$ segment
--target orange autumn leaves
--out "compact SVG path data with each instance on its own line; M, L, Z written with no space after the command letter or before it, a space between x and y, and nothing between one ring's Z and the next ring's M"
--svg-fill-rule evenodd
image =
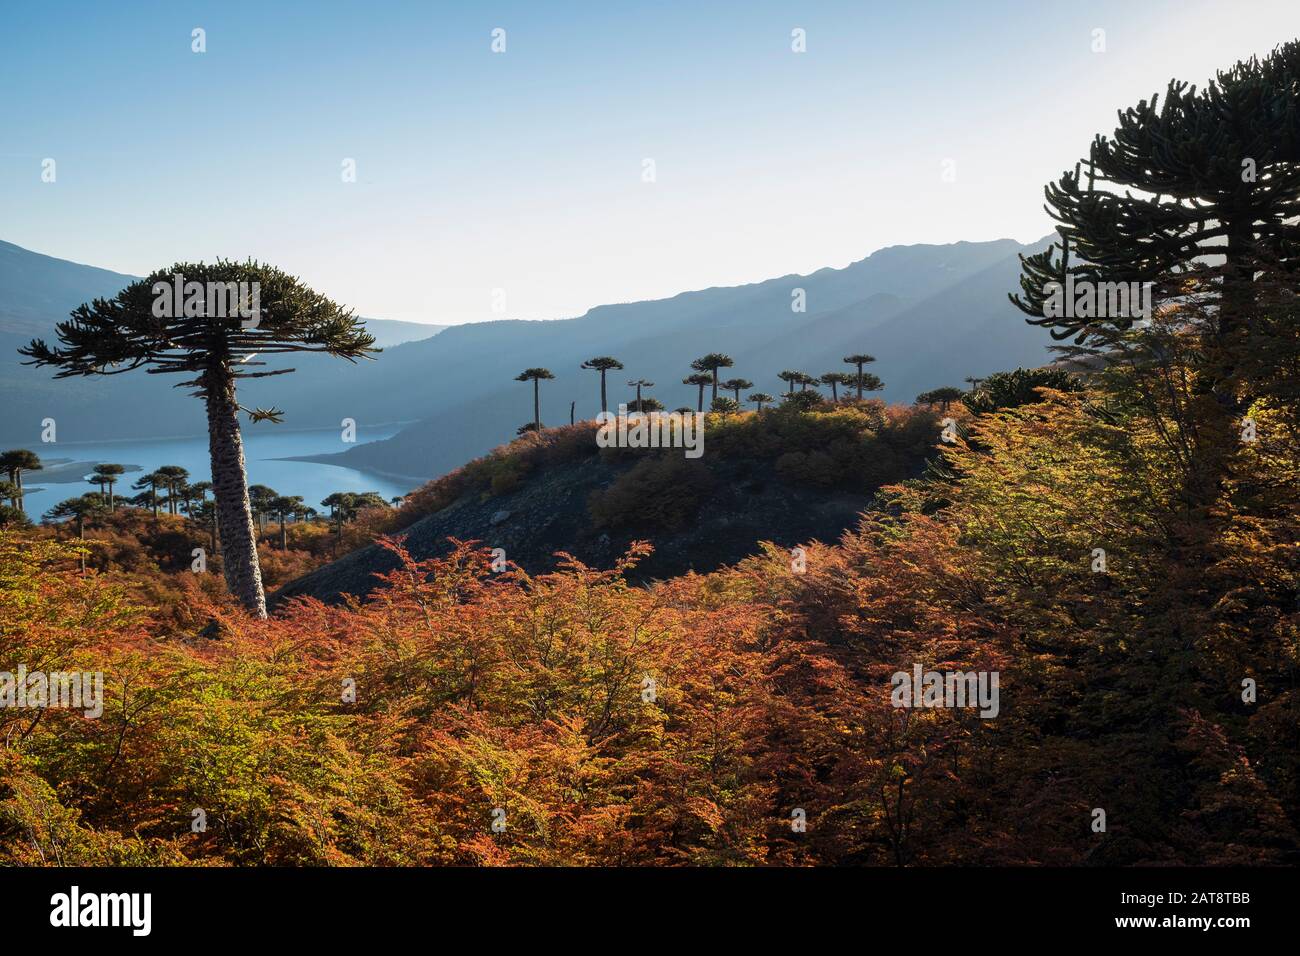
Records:
M1178 551L1163 542L1177 490L1158 433L1091 414L1087 396L1048 395L1045 402L968 421L963 439L944 449L943 474L889 489L874 513L836 545L809 543L799 571L788 550L770 545L735 568L632 588L620 573L646 553L643 544L604 572L568 560L555 574L494 573L488 551L462 542L445 558L417 561L391 540L400 563L369 602L340 608L303 600L263 623L196 591L180 627L173 614L151 623L111 574L78 578L59 545L32 550L9 536L0 550L0 671L30 655L104 671L108 702L98 722L64 712L6 715L0 782L0 858L7 862L377 865L885 865L1017 863L1280 861L1295 843L1294 700L1285 688L1295 660L1296 609L1274 595L1296 584L1294 497L1282 479L1294 472L1294 449L1271 443L1252 465L1250 497L1234 498L1194 595ZM890 705L890 675L912 667L1000 673L1001 711L989 721L972 709L901 710ZM1245 673L1269 691L1257 710L1242 707L1235 688ZM1112 559L1107 575L1090 570L1091 547L1104 545ZM1102 806L1111 821L1106 835L1090 830L1091 809Z

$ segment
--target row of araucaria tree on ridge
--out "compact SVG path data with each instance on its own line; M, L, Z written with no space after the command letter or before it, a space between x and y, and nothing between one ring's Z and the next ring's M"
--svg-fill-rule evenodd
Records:
M754 382L741 377L720 380L720 370L733 368L735 360L723 353L712 352L690 362L691 373L681 380L683 384L698 387L697 407L682 406L673 411L680 413L704 412L705 388L711 388L710 411L724 415L741 411L742 405L741 392L754 388ZM817 376L798 370L783 370L776 376L787 387L779 396L787 402L810 387L827 386L831 389L831 402L840 402L839 388L844 388L846 399L851 389L856 389L856 400L862 400L865 393L880 391L885 385L877 375L864 371L864 366L877 360L866 352L844 356L843 362L855 368L855 373L833 371ZM514 380L522 382L532 382L534 386L533 420L518 428L518 434L543 428L540 413L540 382L556 378L549 368L533 367L524 370ZM599 371L601 413L608 414L607 372L624 370L624 363L611 356L598 356L582 362L581 369ZM631 413L651 413L665 410L663 403L643 391L656 385L653 381L638 378L627 381L627 386L635 390L635 398L625 404ZM918 404L940 404L945 408L963 396L962 389L946 386L917 395ZM748 394L744 400L761 412L764 406L778 401L772 395L759 391ZM966 378L969 385L978 386L982 379ZM570 424L574 423L574 403L570 403ZM720 394L731 391L733 398Z

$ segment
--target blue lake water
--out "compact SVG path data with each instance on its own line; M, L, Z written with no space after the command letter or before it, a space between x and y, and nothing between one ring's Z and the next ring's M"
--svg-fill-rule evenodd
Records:
M283 457L337 453L356 447L342 442L339 429L287 430L266 422L242 428L249 484L264 484L285 495L301 495L307 503L319 509L319 502L333 492L377 492L387 499L403 494L424 483L319 463L275 460ZM60 442L28 447L48 463L60 459L91 463L69 476L70 481L50 482L41 471L24 474L26 512L34 521L61 500L97 489L76 476L90 472L95 463L114 463L140 467L121 476L115 492L128 497L137 493L129 487L143 475L165 465L176 465L189 470L191 482L211 480L207 437L74 443ZM396 424L357 428L356 444L389 438L403 426Z

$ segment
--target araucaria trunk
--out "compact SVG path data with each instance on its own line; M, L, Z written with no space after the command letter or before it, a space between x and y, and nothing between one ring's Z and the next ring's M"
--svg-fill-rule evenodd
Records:
M213 493L221 531L221 547L223 571L229 591L238 598L248 611L259 618L266 618L266 604L256 546L256 540L248 492L234 381L223 365L208 369L203 381L207 408Z

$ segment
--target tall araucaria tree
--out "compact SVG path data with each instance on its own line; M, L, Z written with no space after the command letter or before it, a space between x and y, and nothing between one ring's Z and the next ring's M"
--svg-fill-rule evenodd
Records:
M115 503L114 486L126 469L123 465L114 463L102 463L94 467L92 475L87 479L89 483L97 485L106 499L109 512L115 511Z
M643 378L639 378L630 381L626 384L636 389L636 397L635 401L638 408L642 401L642 392L643 388L654 387L655 383Z
M856 353L844 357L841 361L856 367L857 399L862 400L865 384L863 366L876 361L875 357L865 353Z
M693 385L698 388L697 407L698 412L703 412L703 402L704 388L711 384L712 378L709 374L698 372L685 377L681 382L686 385Z
M1072 345L1057 348L1069 358L1131 369L1145 383L1120 397L1150 403L1151 376L1172 375L1171 344L1186 354L1187 405L1176 410L1187 524L1174 537L1195 550L1198 517L1217 514L1214 504L1241 458L1243 417L1257 399L1268 398L1281 409L1294 408L1300 393L1300 350L1295 293L1300 265L1300 43L1292 41L1263 59L1251 58L1220 72L1203 89L1171 79L1162 101L1157 94L1120 113L1113 134L1096 136L1084 158L1045 189L1047 211L1058 221L1058 239L1037 255L1023 256L1019 292L1010 299L1056 339L1072 339ZM1169 381L1154 383L1164 393Z
M728 355L721 353L709 353L691 362L691 367L695 372L711 374L712 390L712 398L716 400L718 396L719 380L719 369L724 368L731 368L734 364L734 360Z
M541 429L540 414L540 404L539 381L544 380L553 380L555 377L551 371L545 368L536 367L524 370L514 380L523 382L532 381L534 385L534 431L539 433ZM604 374L602 371L602 394L603 392L603 380Z
M820 383L831 386L832 392L832 402L838 402L838 386L848 387L855 384L855 376L846 373L838 372L829 372L820 376Z
M965 394L961 389L949 385L920 393L916 399L917 404L932 405L939 404L942 412L947 412L951 404L961 400Z
M1201 330L1200 386L1230 416L1236 416L1252 397L1239 372L1265 291L1280 284L1293 287L1300 259L1300 40L1276 48L1269 57L1238 62L1202 88L1171 79L1162 102L1157 94L1120 113L1112 136L1096 135L1086 157L1045 189L1047 210L1058 222L1058 240L1036 255L1022 256L1021 291L1010 299L1056 339L1073 338L1076 344L1101 343L1135 324L1134 310L1101 309L1098 299L1104 283L1151 283L1154 306L1187 300L1190 276L1204 277L1196 286L1200 313L1214 316ZM1095 300L1084 309L1061 294L1066 283ZM1116 286L1104 289L1109 304L1121 303Z
M82 305L57 327L58 344L55 348L38 339L19 351L35 365L60 368L56 377L121 374L144 366L149 373L177 373L191 376L177 387L190 387L206 406L213 489L221 532L222 566L228 588L254 616L266 617L266 605L250 508L238 412L245 411L253 421L281 419L278 409L244 409L235 395L237 380L285 374L294 369L259 370L258 356L315 351L354 361L377 351L372 337L351 310L343 308L279 269L259 263L219 260L214 263L180 263L129 285L113 298Z
M158 487L166 485L166 478L158 470L144 475L132 485L132 489L143 492L147 490L149 504L154 518L158 517Z
M588 360L582 363L580 367L584 369L598 370L600 374L601 412L607 412L606 381L607 372L613 370L622 370L625 366L618 360L609 356L600 356Z
M740 391L753 388L754 383L746 379L737 377L730 379L724 382L720 383L720 388L732 392L737 405L741 403Z
M277 491L269 486L262 484L249 485L248 492L251 513L253 517L256 531L260 533L265 531L267 518L272 509L272 502L280 495Z
M23 508L23 483L22 476L24 471L30 471L41 470L43 466L39 458L35 453L25 449L12 449L0 453L0 471L7 475L10 482L16 491L16 495L10 504L17 508Z
M161 482L167 489L167 502L169 513L178 514L179 489L188 481L189 475L188 470L180 466L172 465L163 465L155 473L160 476Z
M288 515L296 513L305 506L305 500L300 496L277 496L269 503L277 516L279 524L280 551L287 551L287 527Z

